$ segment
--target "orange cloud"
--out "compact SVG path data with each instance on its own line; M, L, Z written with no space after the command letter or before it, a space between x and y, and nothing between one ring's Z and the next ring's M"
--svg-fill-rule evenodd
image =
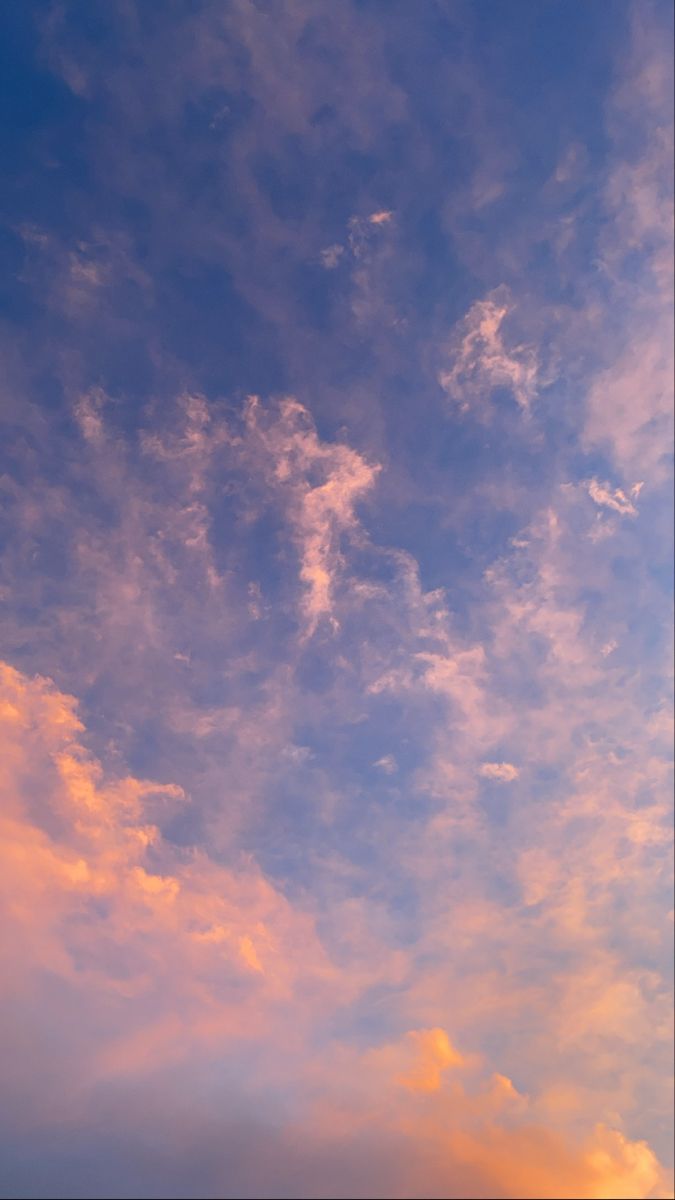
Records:
M293 905L249 862L225 868L201 852L175 850L161 834L161 806L188 803L178 787L130 778L112 779L88 752L74 701L44 679L29 679L3 663L0 673L0 762L4 802L0 847L0 877L6 969L0 994L8 1059L13 1063L12 1032L36 1021L35 1004L50 1013L44 979L57 980L68 996L68 1020L51 1015L68 1046L69 1066L58 1078L60 1129L71 1119L83 1127L82 1096L103 1083L135 1088L172 1068L187 1089L199 1063L216 1056L223 1065L249 1043L260 1057L258 1087L280 1081L299 1092L294 1114L281 1113L289 1143L305 1148L291 1164L303 1179L312 1162L325 1174L335 1154L358 1163L344 1195L392 1195L610 1198L669 1196L668 1182L650 1146L602 1125L586 1136L578 1130L589 1103L577 1086L559 1076L538 1097L522 1096L506 1074L484 1077L480 1057L458 1052L443 1026L431 1023L358 1055L344 1040L316 1046L317 1029L356 996L370 989L376 960L390 983L404 984L410 961L387 952L361 927L357 902L340 912L340 922L354 939L339 971L321 946L312 917ZM557 998L555 1034L565 1048L594 1045L599 1036L647 1038L640 981L613 976L613 965L595 954L596 974L559 974L554 981ZM483 981L473 972L469 989L453 995L452 960L505 919L498 908L455 905L440 998L466 1026L466 1008L479 1009L482 991L492 1022L505 1012L499 977ZM532 903L553 896L552 912L562 929L570 919L560 863L522 861ZM44 1061L32 1067L45 1120L52 1118ZM423 1007L431 974L410 989L406 1003ZM441 927L428 930L427 948L440 947ZM511 1002L518 1007L526 996L510 983ZM148 820L149 803L160 817Z
M251 863L229 871L196 852L178 856L145 814L146 801L186 802L179 788L129 778L110 781L79 740L83 732L72 698L60 694L47 679L29 680L4 664L0 674L4 719L0 726L3 793L1 876L8 950L6 984L30 992L46 967L73 987L89 989L92 995L121 994L135 998L139 1007L127 1009L125 1020L140 1026L137 1031L109 1029L111 1045L150 1038L173 1055L180 1042L160 1034L178 1022L190 1039L253 1033L257 1015L297 995L298 1012L307 1004L301 997L337 979L315 935L311 918L293 909ZM145 1002L152 997L156 1010L149 1025ZM112 1052L98 1046L97 1057L109 1062Z
M406 1074L399 1077L399 1082L412 1091L429 1092L437 1091L441 1087L442 1073L451 1066L461 1066L463 1061L462 1057L451 1044L447 1034L443 1029L437 1028L429 1030L413 1031L407 1035L413 1050L413 1060Z
M393 212L389 210L381 210L371 213L368 219L370 224L378 226L383 225L390 222L393 216Z

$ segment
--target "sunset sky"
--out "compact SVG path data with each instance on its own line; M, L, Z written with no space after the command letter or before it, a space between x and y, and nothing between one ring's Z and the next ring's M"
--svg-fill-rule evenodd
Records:
M0 10L0 362L0 801L0 1196L7 1198L642 1200L672 1197L672 25L672 0L4 0Z

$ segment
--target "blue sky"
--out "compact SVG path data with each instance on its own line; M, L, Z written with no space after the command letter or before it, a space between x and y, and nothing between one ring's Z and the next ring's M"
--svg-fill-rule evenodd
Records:
M660 2L311 0L115 3L7 3L1 14L0 352L3 371L0 465L4 904L9 983L0 995L5 1061L2 1196L671 1197L672 897L672 5Z

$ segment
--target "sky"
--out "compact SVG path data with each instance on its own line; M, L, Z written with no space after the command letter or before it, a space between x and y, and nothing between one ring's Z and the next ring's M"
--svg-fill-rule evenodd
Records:
M673 8L669 0L105 0L8 0L2 6L0 242L0 894L3 972L0 984L0 1196L16 1198L303 1198L643 1200L672 1197L672 768Z

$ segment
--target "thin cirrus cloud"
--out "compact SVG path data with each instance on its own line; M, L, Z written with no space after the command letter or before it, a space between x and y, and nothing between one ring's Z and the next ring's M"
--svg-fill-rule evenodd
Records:
M7 285L0 298L3 379L0 737L2 908L0 1195L526 1198L671 1198L672 731L670 501L672 68L663 50L672 13L658 2L566 13L568 49L553 73L537 69L560 39L557 10L414 7L331 6L179 5L160 15L128 4L86 21L78 8L29 4L3 14L17 67L10 81L12 192L2 213Z

